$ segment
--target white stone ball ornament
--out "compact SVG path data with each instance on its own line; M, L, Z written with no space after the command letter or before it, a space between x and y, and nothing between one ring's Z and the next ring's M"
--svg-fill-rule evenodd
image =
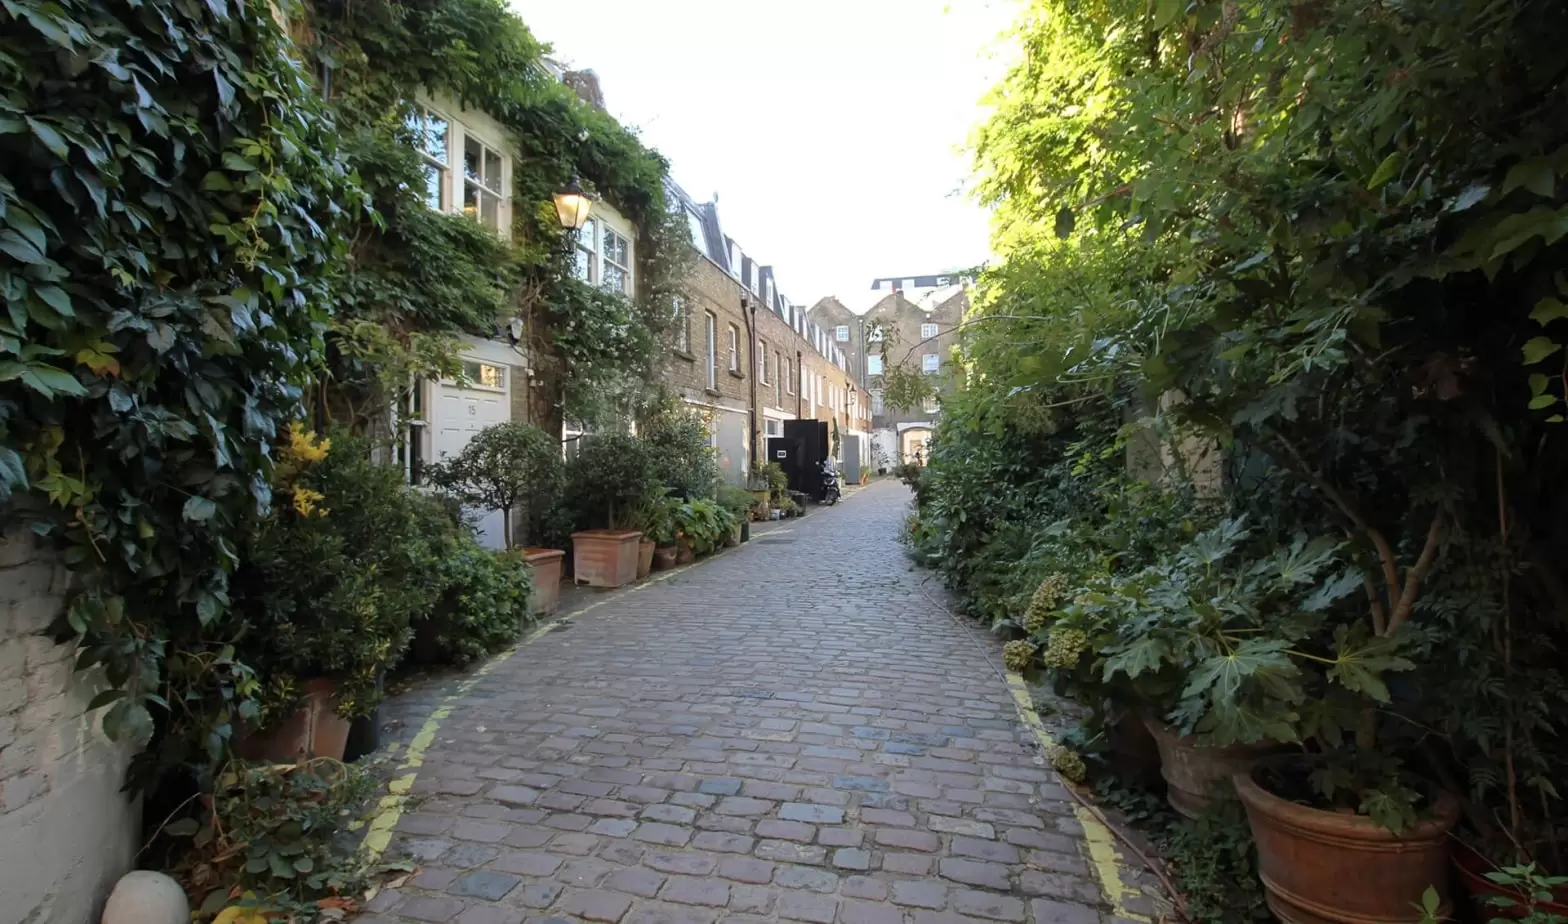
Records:
M132 871L121 878L112 890L101 917L101 924L189 924L190 914L188 900L181 886L172 878L162 873L150 871Z

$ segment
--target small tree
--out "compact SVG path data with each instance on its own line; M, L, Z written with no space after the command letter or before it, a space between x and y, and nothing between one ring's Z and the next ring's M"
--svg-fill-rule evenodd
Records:
M457 456L434 464L427 469L430 483L471 506L503 512L505 545L513 547L513 511L523 505L530 511L530 523L538 521L543 514L539 504L553 502L559 495L564 470L560 442L532 424L513 422L493 425L477 433Z
M582 525L591 527L599 523L610 529L623 527L628 512L639 502L645 500L656 485L649 446L642 440L626 434L606 433L585 437L570 469L571 494Z

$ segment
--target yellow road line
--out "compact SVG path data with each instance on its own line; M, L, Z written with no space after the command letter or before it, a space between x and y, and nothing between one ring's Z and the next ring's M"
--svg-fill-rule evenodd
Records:
M1115 848L1115 836L1088 809L1075 801L1073 805L1075 816L1083 831L1091 865L1100 883L1102 894L1115 915L1131 921L1150 922L1149 917L1129 911L1125 903L1131 891L1122 880ZM1020 675L1008 671L1007 682L1019 715L1036 739L1042 755L1048 755L1055 743L1039 718L1028 686ZM1077 788L1072 782L1063 778L1062 785Z
M418 773L442 723L452 715L455 707L479 682L523 648L569 622L606 604L670 578L702 563L713 560L732 549L723 549L706 559L663 572L643 582L611 593L528 633L512 647L497 654L457 685L431 713L408 745L404 759L397 767L387 786L388 793L381 798L369 822L363 848L370 863L378 862L389 846L396 826L400 819Z

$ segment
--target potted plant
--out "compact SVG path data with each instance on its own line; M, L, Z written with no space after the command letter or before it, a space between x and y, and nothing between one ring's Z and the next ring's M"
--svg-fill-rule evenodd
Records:
M585 437L569 469L570 482L582 523L594 526L572 533L575 582L602 587L618 587L636 579L640 553L641 531L625 526L638 501L646 498L653 485L648 450L642 441L628 435L611 433Z
M1158 746L1172 807L1194 818L1212 801L1216 787L1227 787L1234 776L1283 743L1302 740L1301 715L1305 699L1313 646L1324 641L1324 612L1360 585L1345 576L1334 542L1301 539L1248 560L1246 545L1253 537L1241 519L1227 519L1140 572L1117 579L1106 615L1114 617L1115 633L1100 649L1105 658L1104 675L1110 679L1125 678L1148 708L1143 717Z
M1446 914L1447 834L1458 818L1458 800L1438 788L1416 786L1396 757L1379 749L1370 729L1378 707L1391 701L1385 675L1415 666L1401 654L1402 640L1387 630L1408 618L1408 594L1393 601L1399 619L1363 620L1353 601L1369 593L1370 580L1346 561L1341 541L1300 537L1276 546L1234 518L1198 535L1176 552L1118 584L1118 591L1131 605L1114 642L1104 647L1107 677L1125 676L1155 709L1150 726L1161 746L1163 773L1172 787L1172 804L1190 811L1201 784L1228 763L1238 764L1230 780L1244 805L1259 850L1259 867L1269 906L1288 921L1419 921L1418 903L1425 888L1436 887ZM1301 753L1265 758L1233 748L1294 743Z
M371 714L380 699L380 678L409 644L412 618L433 606L436 590L425 572L437 520L429 500L403 486L399 471L373 463L367 444L342 436L320 441L296 425L280 448L274 476L274 508L248 539L231 587L232 603L249 628L235 644L235 657L257 670L259 711L241 717L247 727L237 748L242 756L283 761L320 756L342 759L352 719Z
M724 485L719 490L717 500L734 522L731 539L727 543L732 546L737 545L749 538L749 512L754 499L750 492L732 485Z

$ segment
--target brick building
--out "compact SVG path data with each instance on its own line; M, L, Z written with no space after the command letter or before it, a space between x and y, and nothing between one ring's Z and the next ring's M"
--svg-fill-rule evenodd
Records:
M742 483L753 462L762 457L765 438L781 434L786 420L812 418L826 421L839 436L840 460L856 470L870 448L870 397L849 369L846 357L826 332L807 320L805 308L786 299L780 290L773 267L759 264L723 231L716 201L700 203L671 183L671 202L687 214L693 245L701 256L689 280L687 298L677 325L675 344L664 369L664 380L685 402L708 413L722 469L731 482Z
M809 311L810 319L827 331L846 356L848 366L856 370L870 400L873 457L878 467L921 456L937 422L940 406L939 395L929 398L917 407L895 407L885 398L884 387L887 368L894 367L933 376L938 394L957 370L953 360L960 326L968 307L967 279L957 274L934 276L885 278L873 282L870 309L859 313L839 298L823 298Z

